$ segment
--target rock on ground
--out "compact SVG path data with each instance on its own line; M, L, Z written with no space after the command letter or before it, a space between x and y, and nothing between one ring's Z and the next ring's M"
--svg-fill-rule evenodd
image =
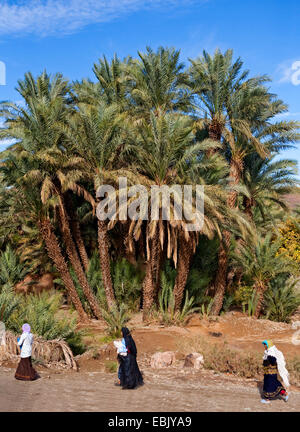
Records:
M150 364L152 368L162 368L170 366L176 361L175 353L171 351L166 351L168 352L158 352L152 355L150 360Z

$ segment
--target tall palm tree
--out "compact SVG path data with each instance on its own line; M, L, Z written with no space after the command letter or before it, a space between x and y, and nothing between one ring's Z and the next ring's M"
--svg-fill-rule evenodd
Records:
M68 155L65 146L62 135L58 126L66 121L69 115L67 96L68 98L68 85L60 76L56 76L52 79L45 72L35 81L30 74L26 75L24 81L19 81L19 92L26 100L26 108L13 107L6 123L8 128L3 131L6 135L20 140L13 151L25 162L26 174L18 180L27 183L28 187L34 185L39 188L42 202L46 203L52 195L58 198L56 202L60 224L59 224L65 244L68 256L93 312L98 319L102 316L96 299L89 285L77 252L70 230L69 223L63 196L64 188L66 184L76 190L81 189L74 182L73 178L78 176L78 167L81 161Z
M296 184L295 177L294 177L297 172L297 162L293 160L274 160L275 156L270 159L261 159L257 154L251 154L245 160L245 169L243 175L243 182L240 191L244 198L243 201L244 211L252 222L254 218L253 213L254 209L257 208L262 219L272 216L266 212L268 204L275 204L286 210L287 208L284 198L286 194L290 193Z
M128 127L126 151L132 183L143 185L147 191L146 202L141 206L139 217L131 222L129 230L135 240L138 240L142 232L142 227L146 223L146 246L147 252L146 273L143 285L143 313L146 320L154 300L160 271L161 255L163 248L166 247L168 258L172 257L176 266L178 260L178 268L179 272L175 287L176 307L180 306L188 272L189 266L185 266L183 254L178 249L178 240L187 242L187 248L192 255L195 248L198 233L187 230L188 221L184 215L176 217L176 207L184 199L183 207L187 205L188 198L182 197L176 191L170 202L170 221L163 216L164 203L157 197L151 200L151 188L178 185L196 184L193 175L204 185L204 180L197 176L197 171L201 165L204 172L209 167L224 165L220 157L216 156L213 163L203 158L203 150L215 144L210 141L202 143L196 142L193 132L193 122L191 118L176 114L164 114L151 112L149 124L146 120L141 121L138 126ZM222 205L224 198L224 192L216 185L205 185L204 197L205 207L203 225L200 232L212 238L214 232L218 231L218 223L222 218ZM150 217L156 205L158 210L157 221ZM134 201L136 197L131 197L126 204L128 206ZM117 217L108 224L112 226L116 223Z
M93 71L98 81L98 86L100 90L98 96L94 98L94 101L104 100L108 104L117 104L122 110L126 109L126 105L127 87L125 77L125 69L131 59L128 58L121 61L115 54L110 63L104 55L102 59L99 59L99 62L94 64Z
M266 157L268 150L262 142L253 132L253 119L258 117L257 111L267 110L270 104L270 95L262 84L269 79L265 76L248 79L249 71L242 70L243 64L240 58L233 62L233 50L228 50L223 54L217 49L214 56L210 56L205 50L202 57L193 61L190 70L192 91L194 92L196 105L202 114L196 124L201 128L207 128L209 138L223 144L223 151L229 160L230 169L229 174L229 184L230 188L227 201L228 206L232 209L237 206L237 194L236 187L240 182L243 169L243 159L249 150L257 152L261 157ZM217 315L221 311L226 285L228 261L228 251L231 239L230 231L225 230L220 244L218 260L219 264L215 279L215 298L212 313Z
M59 273L63 281L68 294L78 314L81 321L87 321L88 318L84 310L70 274L68 266L62 252L50 215L50 209L53 208L53 202L58 199L52 198L42 203L40 196L40 192L38 188L32 188L32 184L28 187L22 180L27 172L26 161L16 156L13 152L6 157L5 163L1 168L3 175L11 189L15 189L18 198L14 203L13 211L19 215L18 219L30 219L32 223L38 227L39 233L44 242L49 257L53 262Z
M149 119L150 112L158 113L177 112L187 112L191 106L191 96L188 90L188 76L184 69L184 64L179 61L180 51L161 47L155 52L148 46L145 53L138 51L139 58L130 60L127 64L125 77L128 88L128 98L131 108L130 112L136 119L145 118Z
M73 116L69 120L68 126L64 129L65 136L72 148L72 152L84 160L85 177L91 181L96 201L96 193L99 187L105 182L111 180L112 175L115 179L117 174L113 174L118 166L118 159L122 145L119 135L120 123L118 116L118 106L114 105L109 106L104 102L99 102L97 106L92 106L84 104L80 105L79 111ZM111 308L115 305L115 298L110 270L109 245L106 222L98 219L97 221L98 231L98 243L101 269L108 307Z
M277 276L281 274L288 273L291 268L291 263L286 259L285 255L279 253L280 243L275 239L272 240L272 233L268 233L266 237L255 236L252 241L242 245L237 254L234 255L234 259L237 263L244 271L244 276L252 281L258 297L254 316L259 317L263 306L264 294L268 287L269 282Z

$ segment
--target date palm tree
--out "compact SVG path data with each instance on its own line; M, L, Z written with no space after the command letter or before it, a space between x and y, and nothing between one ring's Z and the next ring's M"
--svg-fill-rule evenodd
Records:
M243 175L243 180L241 190L243 197L243 204L244 210L250 220L254 221L254 217L253 213L256 208L263 220L273 215L268 210L268 204L273 204L287 210L287 207L284 199L285 195L292 191L296 184L295 175L297 172L297 162L293 160L274 160L275 156L270 159L261 159L257 154L251 154L245 160L245 169Z
M55 204L58 212L59 226L61 230L68 256L93 312L97 318L102 318L98 303L89 285L76 249L71 233L63 195L66 184L77 191L81 188L74 183L74 178L78 177L78 173L81 161L77 158L72 157L68 154L58 125L65 122L73 108L67 104L68 86L61 76L56 76L52 79L44 72L35 82L31 74L27 74L24 81L19 81L19 92L25 98L26 104L25 108L19 107L11 107L10 116L7 121L8 128L4 130L6 136L19 139L14 151L24 162L25 174L17 180L26 183L28 187L33 185L40 190L41 200L44 204L53 196L57 197Z
M53 262L58 271L65 286L67 292L79 316L79 319L84 322L89 320L84 310L70 274L68 266L61 249L59 241L55 233L55 228L51 219L51 208L53 208L54 201L57 201L57 197L53 197L43 203L40 196L40 190L27 184L22 181L28 170L26 165L27 161L16 156L13 152L6 157L5 165L1 165L1 170L11 190L15 190L18 199L14 201L13 211L18 215L18 219L22 220L30 219L31 223L37 227L39 234L45 245L49 257Z
M249 241L240 247L238 253L234 255L234 259L239 266L244 270L244 277L253 282L253 287L257 294L257 300L255 312L255 316L259 317L263 306L264 294L268 287L270 281L279 275L288 273L291 268L291 264L284 255L279 253L280 242L273 238L273 234L269 233L265 237L255 236Z
M130 113L135 119L146 118L149 120L150 113L153 112L157 115L160 112L164 113L171 112L187 112L191 106L191 96L188 90L188 76L184 69L184 64L179 61L180 51L173 49L159 47L155 53L150 47L147 47L145 53L138 51L138 59L131 59L125 69L126 71L125 77L128 90L128 98L130 106Z
M96 204L96 194L98 189L103 183L117 178L116 169L119 165L119 155L122 148L122 143L120 140L120 124L119 109L117 105L112 105L108 106L105 102L100 102L94 106L84 104L80 105L80 108L76 114L69 119L68 125L64 130L64 134L72 149L72 152L84 161L84 167L85 177L91 182L94 193L94 199ZM106 222L97 218L98 236L98 243L101 269L108 307L111 308L115 306L115 298L110 269L109 242Z
M261 132L264 127L269 126L271 132L270 121L275 114L283 111L285 107L270 94L263 84L270 79L265 76L260 76L248 79L249 71L242 69L243 63L240 58L233 62L233 50L227 50L223 55L218 49L212 57L204 50L203 57L191 61L192 65L190 69L191 79L191 87L195 95L196 105L198 109L200 118L196 124L201 128L206 128L209 138L223 143L223 151L230 164L229 177L229 191L227 205L232 209L238 205L237 198L237 187L241 180L244 167L244 159L246 155L254 152L264 159L270 153L271 147ZM223 234L223 239L220 244L219 255L219 264L215 279L215 300L212 310L212 314L218 314L221 309L226 286L228 259L228 251L231 240L231 234L226 229ZM292 133L293 127L290 123L289 129Z
M188 205L188 198L175 191L173 197L170 201L170 219L163 215L165 209L164 204L157 196L151 198L151 189L177 185L196 185L195 179L204 186L204 196L205 208L203 218L203 225L199 231L211 238L218 231L224 205L224 191L216 184L205 184L205 177L201 178L199 174L202 168L202 173L214 168L223 169L226 164L217 154L213 160L208 160L202 152L215 144L209 140L205 142L196 142L193 130L193 120L187 116L176 114L159 114L152 112L150 116L150 124L145 119L137 125L127 128L126 154L128 159L128 171L131 171L130 181L134 184L142 185L147 192L141 205L138 217L131 221L129 231L132 235L133 239L138 240L145 224L147 257L146 266L146 273L143 285L143 314L146 319L153 304L159 281L161 255L164 247L168 258L172 258L178 269L178 277L176 281L174 293L176 301L176 308L180 307L189 269L184 250L188 250L188 255L192 255L195 249L198 233L189 231L187 227L189 222L184 215L176 215L176 209L183 199L183 208ZM116 222L122 207L120 207L115 219L108 224L111 228ZM128 207L137 197L130 198L126 203ZM157 218L151 218L151 213L157 209Z

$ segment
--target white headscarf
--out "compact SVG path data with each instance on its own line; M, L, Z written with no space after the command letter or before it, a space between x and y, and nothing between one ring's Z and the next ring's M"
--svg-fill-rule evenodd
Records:
M272 356L276 358L278 372L282 379L285 387L289 387L290 386L289 381L289 373L287 369L286 368L286 364L285 359L282 352L281 351L277 349L275 345L274 345L269 348L265 350L264 357L264 359L267 359L267 356Z

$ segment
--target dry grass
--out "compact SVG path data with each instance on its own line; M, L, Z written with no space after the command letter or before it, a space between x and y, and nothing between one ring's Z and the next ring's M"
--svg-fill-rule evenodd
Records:
M53 340L45 340L39 336L35 336L32 352L33 359L47 366L57 366L66 367L70 369L77 370L78 368L71 350L67 343L65 341L57 339ZM1 350L1 358L6 360L11 359L15 359L18 357L17 340L17 336L7 330L5 337L5 345L2 345Z
M262 355L258 353L244 351L242 352L230 349L226 343L220 344L213 344L202 337L195 337L178 342L178 349L182 352L186 354L193 352L198 352L202 354L204 358L204 368L223 373L227 373L246 378L262 379L263 374L262 359ZM298 386L300 385L300 357L296 357L292 360L287 360L287 367L289 371L291 384Z
M114 361L107 360L106 362L105 360L105 370L108 372L112 373L116 373L118 369L118 362Z

